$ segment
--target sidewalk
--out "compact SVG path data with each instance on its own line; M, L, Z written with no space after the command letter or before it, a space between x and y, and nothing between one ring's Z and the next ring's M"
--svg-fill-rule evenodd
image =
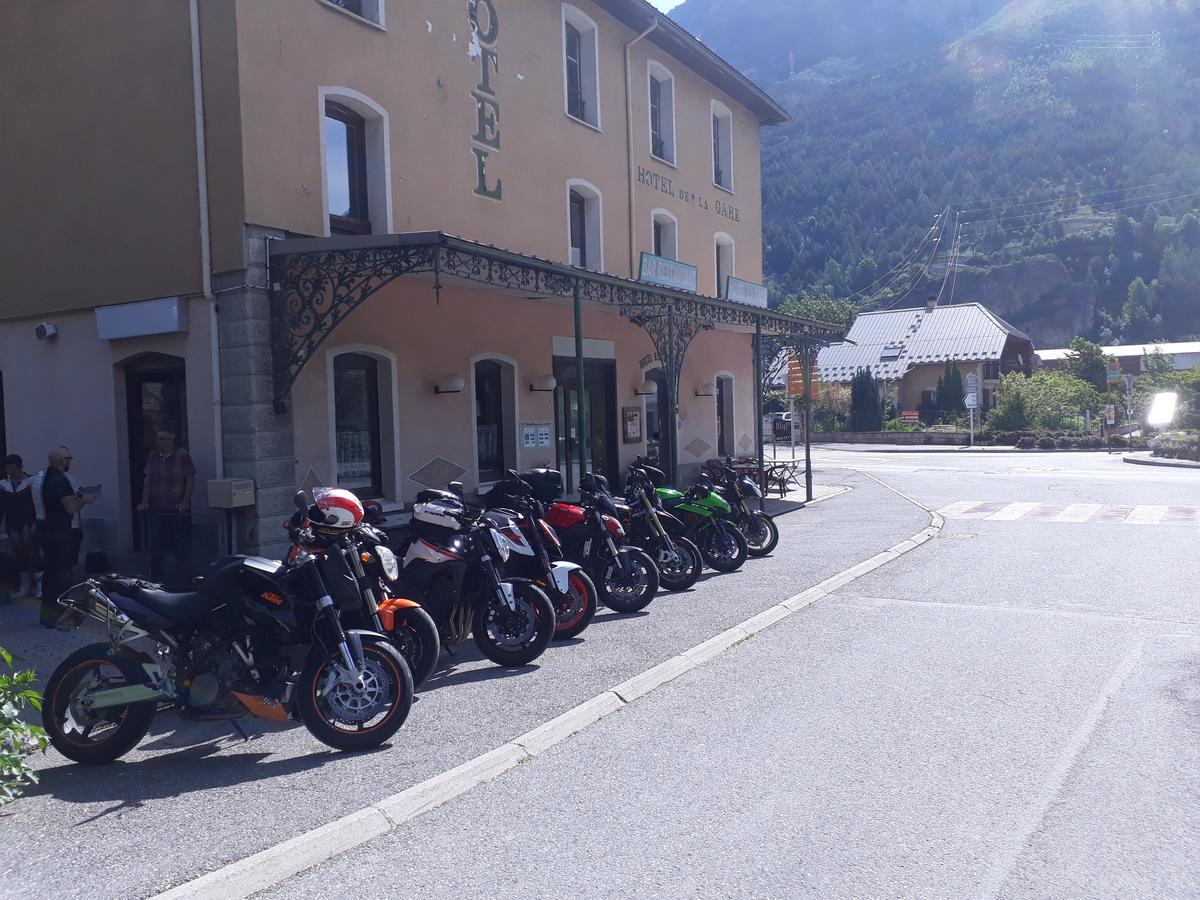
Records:
M1123 456L1123 462L1138 465L1152 466L1183 469L1200 469L1200 462L1185 460L1161 458L1153 457L1150 451L1127 453Z
M65 632L43 628L39 621L39 601L26 597L15 598L12 605L0 605L0 646L12 653L14 666L18 670L33 669L38 677L37 686L39 690L54 669L69 654L82 647L105 638L100 624L89 620L79 629Z

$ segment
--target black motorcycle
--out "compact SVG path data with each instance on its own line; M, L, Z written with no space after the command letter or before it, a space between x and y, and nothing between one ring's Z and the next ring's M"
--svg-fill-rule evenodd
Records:
M110 640L77 650L55 669L47 682L42 710L43 725L56 750L80 764L111 762L132 749L146 734L159 707L173 707L185 720L230 721L252 715L283 722L297 716L318 740L339 750L364 750L378 746L394 734L407 719L413 699L412 675L403 657L382 633L344 628L340 615L360 609L361 596L334 560L304 553L291 564L255 557L229 557L213 564L194 592L168 593L156 584L117 575L96 576L66 592L58 602L78 615L97 619L108 627ZM135 641L155 647L150 652L134 646Z
M629 469L626 484L625 498L627 505L617 507L630 542L644 549L654 560L659 570L661 587L673 591L686 590L693 586L703 572L704 560L697 546L684 535L686 528L680 520L662 508L655 492L655 477L665 480L664 474L641 463L640 458Z
M737 472L733 467L732 459L728 457L723 461L715 458L704 462L703 471L713 482L718 493L729 503L733 519L746 540L749 555L755 557L766 556L774 550L779 540L779 532L773 517L764 512L750 508L749 498L761 499L763 495L759 486L749 474Z
M496 484L483 499L493 525L509 543L511 554L504 568L505 573L532 580L549 596L556 610L556 639L573 639L586 629L594 617L598 604L597 588L580 565L565 560L562 546L555 531L545 522L546 510L543 500L553 500L561 495L561 474L552 470L531 470L522 476L509 469L504 479Z
M336 554L353 577L363 598L359 610L343 612L343 620L348 626L363 628L384 634L403 655L411 671L415 688L420 686L436 667L440 654L440 640L437 627L431 616L414 601L398 596L399 562L387 543L386 535L365 520L346 533L327 532L320 527L320 510L309 504L307 494L301 490L295 497L297 509L287 526L293 546L288 557L293 560L303 553Z
M543 653L555 635L555 610L548 596L528 579L502 576L502 567L512 553L505 538L487 522L483 508L464 503L461 485L455 484L452 491L423 491L418 494L410 526L411 536L403 552L400 584L404 594L420 602L439 627L444 644L457 645L473 636L482 655L502 666L527 665Z

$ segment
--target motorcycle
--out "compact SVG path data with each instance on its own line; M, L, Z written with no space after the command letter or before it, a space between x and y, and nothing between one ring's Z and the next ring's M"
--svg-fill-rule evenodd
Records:
M592 578L606 606L620 613L631 613L643 610L653 599L659 588L659 572L652 558L640 548L624 544L626 535L613 499L598 476L587 473L580 479L581 503L577 505L556 501L547 512L546 521L559 535L566 558L580 564Z
M779 540L779 532L773 517L764 512L750 509L747 497L762 498L762 492L759 486L749 474L740 474L733 468L732 459L727 457L724 461L712 458L704 463L703 472L715 482L717 491L731 506L733 518L747 542L749 555L755 557L766 556L774 550Z
M584 631L594 617L598 604L597 588L581 566L563 559L562 546L554 530L546 522L545 498L552 500L561 495L561 475L551 470L532 470L521 476L509 469L504 479L493 487L484 499L492 525L511 544L512 554L504 569L505 573L530 579L547 593L555 607L557 639L574 638ZM548 476L558 476L557 491L553 488L554 479Z
M302 491L295 495L297 511L285 525L293 545L288 560L294 560L304 553L335 555L340 559L344 577L349 573L360 591L362 603L358 610L343 612L343 619L353 627L364 628L384 634L403 655L410 668L415 688L420 686L434 670L440 656L440 640L437 627L431 616L414 601L398 596L399 563L382 532L370 524L370 512L358 526L343 534L330 534L312 526L320 521L320 512L308 503L306 494Z
M621 506L616 507L622 514L622 523L631 542L649 552L659 569L661 586L670 591L685 591L694 585L703 571L704 560L697 546L682 534L686 529L676 517L662 509L656 498L654 477L639 457L630 468L626 482L627 514ZM657 477L666 478L659 471Z
M679 515L684 523L686 536L693 541L700 550L707 565L720 572L733 572L742 567L748 555L748 543L732 518L732 511L728 502L715 492L714 484L704 478L699 478L683 493L670 488L660 487L655 491L666 509Z
M250 714L278 722L299 718L316 739L339 750L360 751L381 745L404 724L413 703L413 679L404 658L382 633L343 627L341 614L359 609L362 597L338 577L337 570L319 556L304 554L290 564L258 557L228 557L213 564L192 593L168 593L157 584L113 574L95 576L67 591L58 601L81 621L86 616L102 622L109 630L109 641L86 646L67 657L48 678L42 709L43 725L54 747L71 760L89 764L111 762L135 747L147 733L160 707L173 707L184 720L234 721ZM144 638L155 647L151 652L133 646Z
M547 595L529 579L502 576L501 568L512 554L510 540L498 532L487 519L483 508L466 504L462 498L462 485L455 483L453 492L428 490L418 493L411 524L412 535L402 556L401 581L405 594L416 599L435 619L445 644L461 644L472 636L482 655L502 666L523 666L540 657L555 635L555 609Z

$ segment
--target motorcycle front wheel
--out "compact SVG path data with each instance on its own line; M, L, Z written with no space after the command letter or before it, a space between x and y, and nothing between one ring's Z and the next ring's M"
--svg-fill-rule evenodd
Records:
M301 674L297 687L297 707L301 719L313 736L330 747L345 751L364 751L378 746L391 737L405 722L413 701L413 678L404 657L389 641L363 633L361 638L365 666L361 678L345 670L341 655L336 649L309 662Z
M435 669L440 656L440 638L436 624L428 612L420 608L409 608L401 614L397 612L395 625L389 636L408 664L412 675L414 688L418 688Z
M661 549L658 564L661 588L670 591L682 591L691 588L702 574L704 563L701 553L694 543L683 537L675 537L671 539L676 551L675 558L663 558L666 554L665 548Z
M702 530L698 536L698 544L708 565L719 572L726 573L740 569L748 555L747 541L740 531L731 523L720 521L711 524Z
M739 523L739 529L745 538L748 546L749 556L760 557L770 554L777 546L779 539L779 533L778 528L772 517L762 512L755 511Z
M594 617L598 606L598 596L596 586L583 570L575 570L570 573L568 581L568 592L565 596L556 594L553 601L556 617L556 627L554 636L557 641L576 637L586 629Z
M638 548L626 546L619 549L617 553L626 558L629 564L629 572L617 561L604 563L603 577L599 581L598 586L602 592L605 605L617 612L625 614L641 611L652 601L659 588L660 578L658 568L650 556Z
M526 665L541 655L555 636L556 620L554 605L543 591L525 579L504 579L513 586L516 610L512 609L493 594L476 608L473 629L475 642L483 655L499 665L513 667Z
M156 701L146 701L99 709L89 709L86 704L89 695L97 692L147 683L148 678L131 651L113 648L107 644L95 644L83 648L70 655L54 670L46 686L42 708L43 727L53 746L65 757L81 764L98 764L112 762L134 748L148 732L157 708Z

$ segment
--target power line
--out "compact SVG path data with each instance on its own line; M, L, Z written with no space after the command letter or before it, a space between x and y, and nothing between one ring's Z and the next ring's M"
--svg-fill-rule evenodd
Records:
M909 254L888 272L863 288L842 299L850 300L857 296L862 296L873 287L893 275L898 275L902 269L906 268L919 252L922 246L927 243L930 237L937 227L937 221L939 217L935 216L935 222ZM886 285L881 289L885 289Z
M926 262L921 273L904 293L880 306L880 310L892 308L903 302L919 286L923 283L928 274L929 270L937 256L945 231L945 227L949 217L950 206L946 208L939 223L939 232L930 257Z
M1094 210L1095 215L1112 215L1120 212L1160 203L1169 203L1178 200L1200 197L1200 191L1162 197L1152 200L1141 199L1134 201L1124 201L1119 205L1111 209ZM1000 225L1004 220L982 220L977 222L966 223L967 227L980 227L995 223L1001 232L1019 231L1036 224L1035 222L1027 222L1015 225ZM1054 218L1045 218L1042 223L1058 222L1065 221L1079 214L1065 215Z
M1019 203L1006 203L1010 199L1014 200L1027 195L1011 195L1010 197L992 198L964 202L958 206L965 211L976 212L980 210L968 210L968 207L986 205L991 209L1004 208L1018 208L1028 206L1060 202L1066 198L1060 197L1043 200L1026 201ZM1086 199L1123 191L1143 190L1169 183L1177 178L1177 175L1167 175L1156 176L1152 181L1139 185L1126 186L1100 191L1089 192L1078 195L1077 199Z

